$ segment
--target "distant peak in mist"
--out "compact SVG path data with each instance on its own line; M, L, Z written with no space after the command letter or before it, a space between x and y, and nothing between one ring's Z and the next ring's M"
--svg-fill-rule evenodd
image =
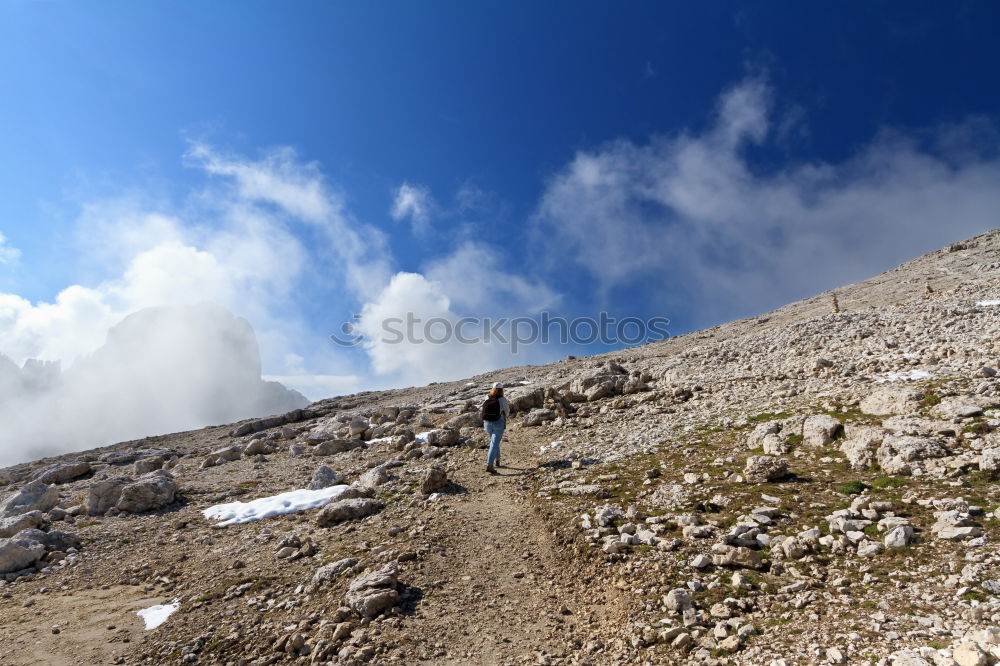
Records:
M146 308L129 315L109 330L105 343L90 356L80 359L64 372L58 364L29 359L21 368L0 354L0 464L11 464L47 455L85 449L120 441L289 411L308 404L306 397L275 382L262 381L260 355L256 336L249 322L214 304Z

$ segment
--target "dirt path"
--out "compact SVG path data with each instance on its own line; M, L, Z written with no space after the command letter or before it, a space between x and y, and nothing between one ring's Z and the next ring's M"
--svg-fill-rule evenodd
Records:
M560 549L532 502L530 478L537 465L534 454L538 447L517 427L509 429L502 447L502 465L496 477L485 473L485 451L475 451L451 478L467 492L452 496L427 527L438 547L420 566L413 584L420 587L422 597L413 616L404 622L407 636L424 637L424 644L412 655L424 663L497 665L546 662L576 651L590 639L592 624L616 620L616 597L606 604L596 603L592 594L580 594L591 582L577 579L570 554Z
M28 607L9 607L3 610L3 637L0 641L0 663L9 666L73 666L114 664L118 656L126 653L131 643L144 633L144 623L136 614L138 610L169 601L159 597L147 597L134 587L112 586L107 589L88 589L71 593L55 591L33 597L34 603ZM53 625L59 625L59 633L53 633Z

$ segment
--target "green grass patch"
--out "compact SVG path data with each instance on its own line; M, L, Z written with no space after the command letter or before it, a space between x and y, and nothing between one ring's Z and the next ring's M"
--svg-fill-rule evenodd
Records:
M101 524L101 521L95 520L89 520L87 521L81 521L76 523L77 528L85 528Z
M763 422L767 422L775 420L780 420L789 418L792 414L789 412L780 412L776 413L766 412L747 418L748 422L752 424L758 424Z
M966 475L965 480L971 487L980 487L997 484L1000 479L998 479L997 473L980 470L975 470Z
M962 428L961 432L966 434L973 433L979 435L984 435L992 432L992 428L984 421L977 421L977 422L966 426Z
M839 493L843 495L853 495L860 494L864 491L866 487L864 483L860 481L850 481L839 486L836 490Z
M976 591L970 591L962 594L962 599L969 601L974 601L983 602L987 601L986 595L980 592Z
M878 477L871 481L870 486L873 490L881 490L904 487L907 483L906 479L901 477L884 476Z
M794 446L801 445L805 437L801 434L792 434L787 437L786 442Z

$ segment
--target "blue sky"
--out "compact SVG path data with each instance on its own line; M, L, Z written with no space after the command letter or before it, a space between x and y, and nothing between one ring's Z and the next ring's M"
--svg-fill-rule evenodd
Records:
M317 397L329 393L463 376L497 365L544 361L601 347L532 348L515 357L499 349L415 346L336 348L326 338L354 313L384 316L411 310L444 317L555 314L669 317L674 334L757 312L886 270L915 255L996 226L1000 200L997 120L1000 6L985 2L698 3L338 2L8 2L0 5L0 208L0 351L20 362L31 355L71 361L94 347L114 320L138 307L208 298L248 318L260 335L265 371Z

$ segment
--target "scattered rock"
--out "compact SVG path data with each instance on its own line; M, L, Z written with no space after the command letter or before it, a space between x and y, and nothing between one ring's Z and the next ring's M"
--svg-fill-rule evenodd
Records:
M397 589L398 581L398 566L396 562L390 562L380 569L361 575L350 583L345 598L348 606L363 618L372 618L397 605L402 601Z
M786 460L772 456L751 456L747 458L744 470L744 476L748 482L759 483L773 481L787 476L788 472L788 464Z
M444 487L448 482L446 470L442 467L438 465L434 465L426 470L421 482L420 490L424 495L428 495Z

